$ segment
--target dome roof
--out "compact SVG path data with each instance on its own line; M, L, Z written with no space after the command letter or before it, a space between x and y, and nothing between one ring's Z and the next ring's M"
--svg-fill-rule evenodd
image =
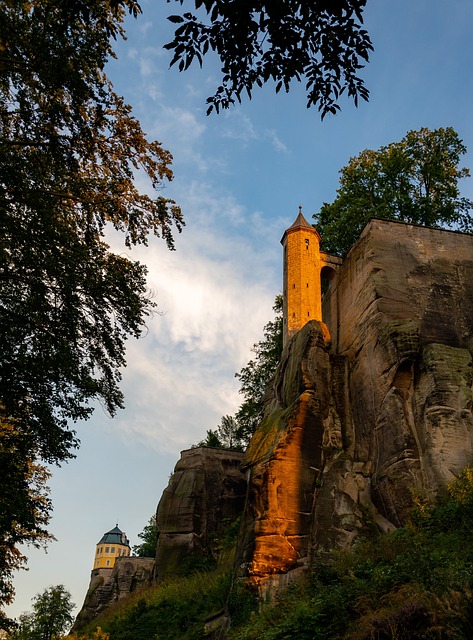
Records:
M124 532L119 529L117 524L113 529L105 533L97 544L107 543L114 544L119 544L124 545L129 547L129 541L126 536Z

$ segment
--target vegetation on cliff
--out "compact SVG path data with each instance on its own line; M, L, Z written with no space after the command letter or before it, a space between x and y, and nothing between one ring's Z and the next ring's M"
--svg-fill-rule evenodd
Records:
M389 144L376 151L367 149L351 159L347 166L341 169L340 185L333 203L324 203L319 213L314 216L317 228L322 237L322 246L324 250L341 255L345 254L358 237L370 217L384 218L433 227L456 228L465 231L473 231L472 201L460 195L458 180L470 175L469 169L460 167L460 160L467 150L457 133L452 127L431 130L424 128L417 131L409 131L401 141Z
M144 591L116 604L81 637L90 637L99 625L111 640L147 640L154 638L161 640L216 638L219 634L212 625L226 612L230 615L231 625L226 637L230 640L331 640L335 638L350 640L463 640L473 636L473 543L470 535L473 522L473 468L466 468L450 486L448 496L432 504L416 498L410 524L389 534L378 535L373 526L351 551L336 551L329 557L320 558L302 583L291 585L280 597L276 606L258 607L257 598L232 576L230 556L226 555L217 570L169 581L158 587Z
M156 547L158 534L157 529L156 515L152 515L141 533L138 534L138 538L142 541L140 544L133 546L133 552L135 556L154 558L156 554Z

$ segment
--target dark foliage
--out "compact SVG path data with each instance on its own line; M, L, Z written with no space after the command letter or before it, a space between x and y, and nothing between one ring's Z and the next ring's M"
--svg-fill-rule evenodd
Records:
M175 53L171 64L177 64L181 71L187 69L195 59L202 65L204 56L210 51L216 52L221 61L222 83L208 100L208 113L241 101L242 94L246 92L250 98L254 87L272 80L278 93L282 87L287 92L293 80L306 82L307 106L317 105L323 117L328 113L337 113L339 97L345 92L357 103L359 98L368 100L368 92L358 74L373 47L366 31L362 27L362 14L367 0L315 0L311 2L294 0L193 0L196 15L188 11L170 16L169 20L177 25L174 40L165 46ZM185 10L190 3L185 0L178 0Z
M133 0L77 0L5 0L0 11L0 456L5 461L1 471L9 474L2 486L17 491L14 505L4 489L1 493L0 568L3 584L0 600L8 600L8 571L19 563L14 559L15 543L37 541L46 523L51 504L45 501L34 517L35 488L31 486L31 468L40 460L55 464L70 458L78 442L70 423L91 416L91 401L98 400L111 415L124 404L119 385L127 337L140 335L154 306L147 293L144 266L110 250L104 239L107 226L121 233L127 247L146 242L149 234L160 236L173 249L173 229L181 230L183 222L179 208L170 200L138 191L134 178L139 171L156 191L171 177L171 155L157 142L148 140L127 104L114 91L104 72L106 61L114 55L109 38L123 35L122 22L126 9L135 15L140 9Z

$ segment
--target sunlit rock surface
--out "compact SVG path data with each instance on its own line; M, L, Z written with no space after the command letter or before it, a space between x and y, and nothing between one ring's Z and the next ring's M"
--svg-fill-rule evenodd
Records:
M372 220L331 281L324 300L324 323L310 322L287 344L276 378L267 393L265 417L248 448L244 463L250 479L239 560L243 572L257 582L298 569L325 549L349 546L364 527L376 526L383 532L405 523L414 492L429 497L445 490L447 482L473 458L472 382L473 316L473 236L383 221Z

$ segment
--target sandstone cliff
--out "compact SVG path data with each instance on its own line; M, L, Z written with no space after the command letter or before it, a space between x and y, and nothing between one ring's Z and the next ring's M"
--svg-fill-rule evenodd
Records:
M156 558L121 557L117 559L113 569L93 569L84 603L74 625L74 629L81 629L99 615L104 609L143 586L147 586L165 576L184 574L202 565L212 555L212 547L227 525L240 516L243 510L246 493L246 480L240 469L243 456L240 452L206 448L196 448L183 451L158 505L157 516L158 539Z
M372 219L332 280L324 300L324 322L309 322L286 346L276 378L267 393L265 418L253 438L243 464L249 475L249 491L239 559L248 575L258 583L272 574L283 576L299 566L305 566L317 553L335 546L348 546L364 527L376 525L383 531L404 523L415 491L429 497L443 490L450 479L473 458L472 377L473 321L473 236Z
M213 540L221 534L227 522L243 513L236 563L239 574L266 588L284 585L319 555L335 547L348 547L366 527L386 531L405 523L414 492L429 498L443 491L452 476L473 460L473 236L373 219L331 279L323 300L323 322L310 321L286 344L277 373L265 396L265 415L245 455L216 449L193 449L183 452L159 504L157 514L159 536L154 577L183 573L192 568L188 561L211 555ZM97 583L101 576L93 576L85 607L93 616L109 602L120 597L121 589Z
M246 493L246 480L240 469L243 456L240 452L206 448L197 448L183 451L158 505L157 514L158 541L156 559L156 573L159 578L169 575L185 573L200 563L201 559L212 555L212 541L221 534L226 526L242 514Z

